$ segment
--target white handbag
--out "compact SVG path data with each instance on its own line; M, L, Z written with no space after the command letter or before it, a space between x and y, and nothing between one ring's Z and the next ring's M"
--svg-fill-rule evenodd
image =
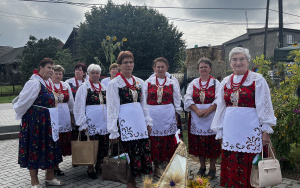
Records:
M263 155L263 148L262 151L262 160L258 162L258 166L252 165L250 181L252 187L264 187L276 185L282 183L282 178L280 166L279 161L273 156L275 156L273 151L269 144L268 143L269 151L269 156L271 150L273 158L267 157L269 158L264 158Z

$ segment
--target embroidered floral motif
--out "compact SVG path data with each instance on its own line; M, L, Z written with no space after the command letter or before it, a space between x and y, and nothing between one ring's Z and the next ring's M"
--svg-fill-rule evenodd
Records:
M215 87L213 84L212 86L206 89L205 92L205 98L204 103L201 102L200 99L201 90L194 86L193 87L193 102L194 100L195 104L208 104L212 103L215 99Z
M238 106L241 107L249 107L256 108L255 101L255 83L253 80L253 83L249 86L241 86L239 92L239 97ZM227 107L232 106L234 106L231 99L231 95L233 91L232 89L228 89L225 84L224 89L224 96L225 102Z
M90 88L88 89L87 90L86 105L99 105L100 103L99 93L98 95L97 93L93 91ZM101 91L103 98L103 104L106 104L106 91Z
M73 96L74 100L75 99L76 93L78 89L76 86L75 84L75 86L71 83L69 83Z
M124 88L119 88L120 104L123 105L121 104L133 103L134 101L132 94L130 91L130 89L126 87L122 87ZM137 87L136 91L137 91L138 96L137 98L137 102L140 102L140 100L142 96L142 89Z
M147 104L152 105L168 104L172 104L173 102L173 85L171 84L167 86L168 85L164 85L163 90L162 100L160 104L158 104L157 99L157 92L158 88L157 86L150 83L148 83L148 91Z

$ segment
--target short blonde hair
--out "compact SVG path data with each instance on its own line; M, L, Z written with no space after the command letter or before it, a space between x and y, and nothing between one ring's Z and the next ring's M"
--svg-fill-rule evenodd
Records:
M112 63L109 68L109 72L112 68L118 68L118 64L116 63Z
M65 73L65 69L60 65L55 65L54 67L54 71L57 72L63 72L63 75Z

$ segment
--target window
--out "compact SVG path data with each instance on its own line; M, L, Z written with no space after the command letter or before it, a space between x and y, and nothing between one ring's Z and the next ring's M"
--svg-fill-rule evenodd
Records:
M294 35L289 35L291 34L287 35L286 34L287 44L293 44L295 42L294 37Z

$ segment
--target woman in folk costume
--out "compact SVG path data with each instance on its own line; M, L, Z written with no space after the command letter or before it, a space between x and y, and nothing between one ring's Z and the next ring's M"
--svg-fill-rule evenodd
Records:
M97 175L96 172L100 174L102 172L102 168L103 158L107 155L109 144L109 139L107 129L107 122L106 99L106 87L102 84L99 81L101 70L100 66L95 64L90 64L87 70L90 77L88 81L84 82L79 88L76 94L74 109L74 113L76 124L80 126L78 131L86 130L90 136L91 140L99 140L99 145L98 149L97 162L95 168L95 170L93 165L88 166L88 176L92 179L97 179Z
M169 67L168 61L164 57L160 57L155 59L153 63L153 68L155 72L155 76L150 78L146 80L144 85L146 98L147 100L149 114L153 121L152 132L150 136L151 146L151 154L155 167L155 174L157 174L160 165L164 162L169 162L173 155L176 149L177 143L174 142L175 136L177 129L176 113L180 115L183 109L180 107L181 101L180 89L178 84L170 78L165 75Z
M75 68L75 76L72 78L66 80L65 82L69 84L71 88L73 94L73 98L75 99L76 93L81 84L85 82L86 80L87 66L83 63L77 63L74 68Z
M107 88L109 81L110 81L115 78L117 73L118 73L119 69L119 67L117 63L112 63L109 68L110 77L104 78L105 79L101 80L101 84L105 85Z
M189 139L189 153L199 157L200 163L200 168L198 172L199 176L207 176L212 179L215 177L216 171L216 162L221 152L221 146L220 142L215 139L216 133L211 130L211 124L213 120L215 114L216 104L216 96L219 85L219 81L211 76L210 73L212 69L212 64L209 58L201 58L198 62L198 70L200 74L200 77L193 80L188 86L186 93L184 97L184 105L186 111L190 111L188 125ZM205 174L206 170L206 158L210 158L210 166L209 171L207 175Z
M87 66L83 63L77 63L74 68L75 74L76 75L72 78L66 80L65 82L69 84L70 85L73 96L74 101L75 99L76 93L81 84L85 82L85 81L89 79L87 79ZM73 121L72 124L72 140L77 140L78 134L78 125L77 127Z
M62 185L62 182L54 178L54 166L62 161L62 157L58 140L59 136L57 127L58 115L55 97L53 93L53 84L50 78L53 73L54 62L49 58L43 58L39 65L39 71L34 71L34 72L29 81L27 81L19 95L19 99L14 105L14 109L16 113L16 119L21 119L19 146L19 153L18 162L22 168L28 168L31 179L31 188L40 188L38 177L38 169L46 170L46 179L45 181L46 185Z
M55 65L54 68L54 73L51 79L54 84L54 90L53 92L58 102L57 106L58 110L58 116L59 138L60 146L62 153L63 156L66 156L71 155L71 130L72 132L71 120L71 118L73 123L74 121L73 111L74 101L72 93L70 86L67 83L62 81L62 80L64 73L64 69L63 67L59 65ZM63 173L59 168L58 164L54 167L54 171L55 175L61 176L64 175L64 171Z
M252 161L257 153L261 153L262 146L270 142L269 134L273 132L272 126L276 126L276 118L274 114L269 87L262 75L248 70L250 59L249 49L240 47L234 47L229 54L229 59L231 67L234 73L224 78L220 85L220 88L218 92L217 107L216 113L211 128L218 133L217 134L216 139L222 139L222 150L221 175L220 186L231 187L251 187L250 180Z
M143 174L152 174L152 167L151 154L149 142L149 135L152 129L152 120L148 113L146 102L145 93L143 89L144 82L139 78L132 75L132 73L134 66L134 58L132 53L128 51L123 51L118 55L117 62L121 70L121 74L109 82L107 90L107 102L108 124L107 129L110 134L109 138L114 142L118 141L119 137L121 137L123 147L129 155L132 175L132 180L127 185L128 188L136 188L136 183L135 178ZM117 127L119 122L119 128Z

